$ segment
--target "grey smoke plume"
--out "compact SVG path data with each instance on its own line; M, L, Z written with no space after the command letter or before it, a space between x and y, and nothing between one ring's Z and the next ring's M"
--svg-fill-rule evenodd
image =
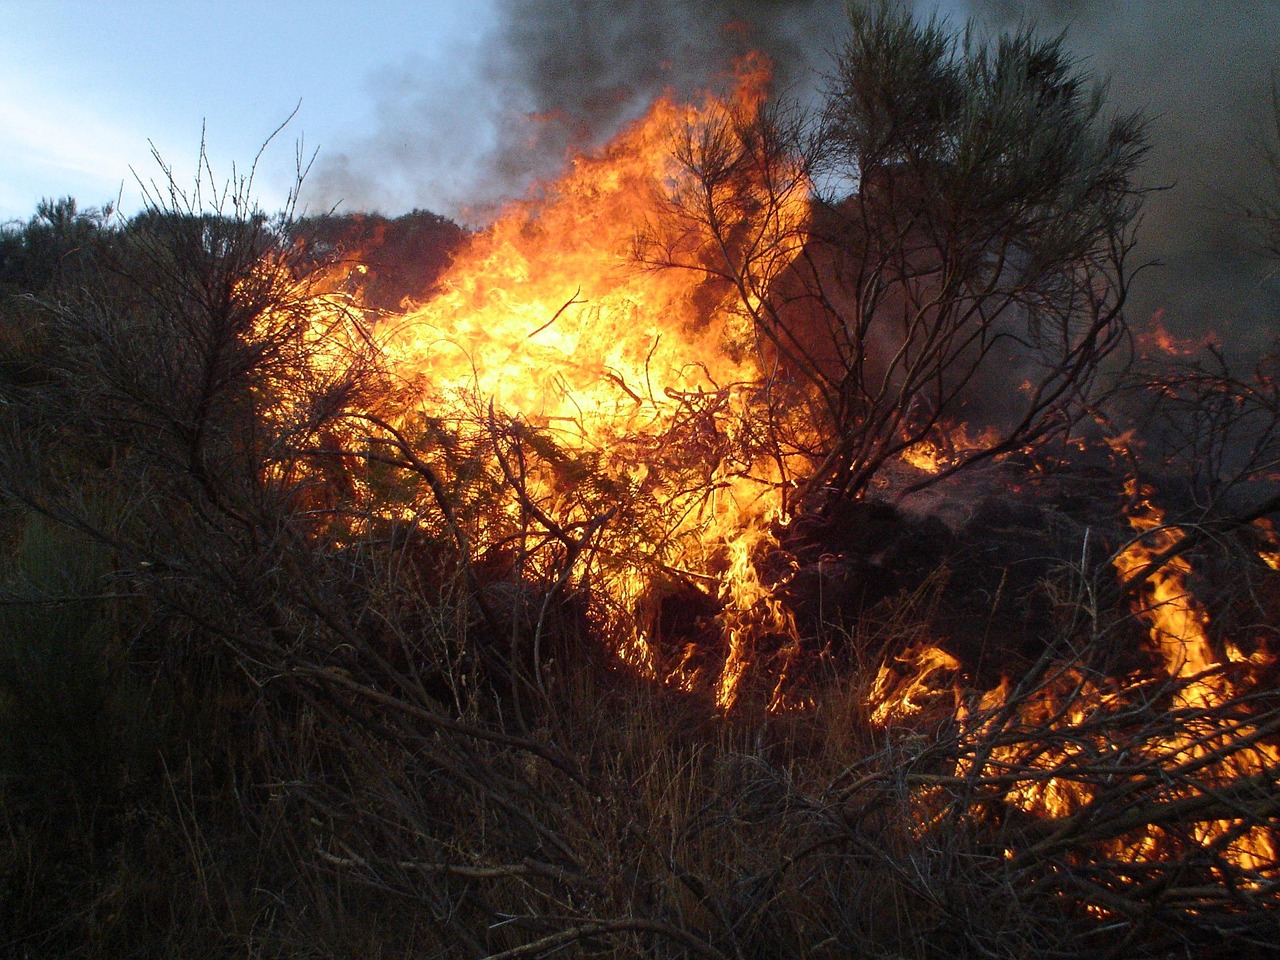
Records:
M469 65L460 69L456 50L449 63L416 62L376 78L377 130L368 138L321 160L311 179L311 206L396 211L416 206L479 221L502 199L523 195L532 181L556 175L569 152L597 146L642 112L663 91L694 95L731 68L734 57L758 49L775 61L775 86L803 95L812 90L844 15L842 0L495 0L496 24L480 48L462 52Z
M1111 101L1121 110L1142 109L1151 117L1152 150L1146 165L1146 185L1168 187L1148 198L1136 260L1162 260L1135 283L1131 315L1139 321L1162 309L1169 330L1189 338L1214 329L1229 352L1250 353L1280 333L1280 285L1274 264L1260 260L1246 210L1275 188L1262 149L1276 134L1271 91L1273 72L1280 67L1280 4L1272 0L1165 0L1159 3L1066 0L970 0L960 10L1001 29L1027 22L1052 33L1066 30L1067 44L1097 76L1110 78Z
M344 210L376 209L393 214L416 206L478 222L504 198L522 195L534 179L555 175L569 152L605 141L665 89L688 93L703 88L747 49L763 50L775 60L778 86L803 99L818 91L831 54L842 40L845 0L496 0L494 25L484 42L473 51L452 51L449 63L413 63L374 78L378 126L372 136L322 160L312 179L313 208L341 200ZM1143 109L1154 118L1147 184L1169 188L1150 197L1137 260L1163 260L1135 283L1132 313L1139 320L1161 308L1170 329L1184 337L1218 329L1226 346L1250 349L1273 334L1280 307L1280 285L1271 266L1253 256L1243 208L1272 186L1259 147L1274 132L1270 100L1271 70L1280 65L1280 4L1273 0L1167 0L1151 3L1080 0L915 0L922 15L937 11L960 27L969 16L996 30L1030 22L1045 32L1066 31L1068 45L1094 74L1111 77L1111 100L1117 110Z
M499 48L498 79L513 84L546 119L533 146L502 143L495 159L499 172L516 177L546 173L544 164L558 165L567 150L598 142L641 113L656 96L669 89L680 95L694 95L730 66L734 57L752 50L762 51L774 61L776 84L786 89L813 83L822 38L834 36L831 28L839 23L842 5L822 0L777 0L749 2L730 0L687 0L663 3L650 0L578 0L569 4L552 0L500 0L508 25Z

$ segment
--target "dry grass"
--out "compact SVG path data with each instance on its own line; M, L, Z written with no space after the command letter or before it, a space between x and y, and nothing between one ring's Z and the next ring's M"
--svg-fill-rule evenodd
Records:
M604 520L571 525L540 517L511 475L473 476L479 454L432 422L398 432L368 415L397 399L369 356L355 357L348 376L320 375L304 351L305 305L291 301L265 344L251 334L274 290L250 285L250 301L196 295L229 290L268 239L247 224L177 218L135 238L167 272L131 278L109 296L58 304L47 329L60 367L22 402L0 406L0 485L10 546L0 613L0 951L16 957L582 957L753 960L863 956L905 959L1268 956L1277 913L1276 869L1232 870L1223 847L1186 842L1206 817L1272 829L1277 817L1274 761L1230 790L1172 749L1132 764L1133 746L1251 713L1245 741L1212 747L1219 763L1280 733L1275 677L1260 677L1248 699L1196 711L1175 711L1176 682L1132 684L1116 707L1055 728L1027 721L1049 691L1075 705L1087 689L1062 678L1105 676L1133 627L1124 598L1099 599L1094 568L1044 583L1058 627L1003 707L969 701L962 721L952 687L937 688L915 716L876 726L868 713L882 660L927 639L947 571L810 641L826 658L808 673L807 709L772 715L750 694L726 717L706 697L643 679L611 656L588 572ZM1092 784L1097 794L1067 817L1039 818L1008 802L1013 789L1059 781ZM1152 824L1176 839L1173 858L1131 866L1113 845ZM515 515L514 558L472 556L471 545ZM643 515L609 534L611 551L644 541ZM153 281L167 284L153 313L135 302ZM416 509L397 518L378 499L388 490ZM620 494L600 483L588 513ZM178 354L141 349L152 342L182 343Z

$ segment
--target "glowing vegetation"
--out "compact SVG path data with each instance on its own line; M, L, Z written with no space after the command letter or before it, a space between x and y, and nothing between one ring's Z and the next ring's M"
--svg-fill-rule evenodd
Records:
M614 140L474 234L417 214L416 226L448 241L397 297L388 237L415 244L382 219L301 224L254 209L248 183L169 194L128 224L54 204L4 239L7 300L0 333L0 528L6 545L0 608L0 900L13 907L0 944L25 956L701 957L705 958L1269 956L1280 911L1280 686L1277 682L1280 415L1273 359L1242 378L1222 358L1102 376L1130 334L1124 314L1144 140L1139 119L1115 117L1057 42L1023 33L983 42L885 5L855 8L822 114L813 117L769 99L769 65L749 56L695 104L664 98ZM24 258L48 239L56 269L32 270Z

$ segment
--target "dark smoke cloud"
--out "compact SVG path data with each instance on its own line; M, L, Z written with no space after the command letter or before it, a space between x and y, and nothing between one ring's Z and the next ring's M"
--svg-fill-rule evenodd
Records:
M669 89L680 95L695 95L729 67L735 57L754 49L768 54L776 65L775 80L782 89L813 84L821 38L831 36L841 17L842 4L812 0L773 0L769 2L731 2L727 0L688 0L662 3L649 0L579 0L569 3L552 0L502 0L508 26L497 47L501 59L495 80L514 85L533 111L546 117L532 146L502 143L495 163L500 173L517 178L544 173L561 162L567 150L598 142L641 113L656 96Z
M1163 309L1168 328L1182 336L1196 337L1211 329L1221 334L1223 348L1246 355L1280 334L1280 286L1273 265L1256 256L1256 236L1244 211L1274 188L1262 149L1276 135L1271 100L1272 71L1280 67L1280 4L1273 0L1165 0L1159 3L1076 0L972 0L960 9L1001 30L1027 23L1053 33L1065 30L1068 45L1096 75L1110 77L1111 101L1121 110L1141 109L1151 117L1152 150L1144 172L1147 185L1168 188L1149 196L1136 259L1164 261L1139 277L1131 304L1136 321Z
M728 68L736 54L759 48L775 59L780 87L803 99L814 94L842 37L845 0L497 0L492 29L478 48L449 52L449 61L408 63L373 78L375 132L338 154L323 155L311 182L313 209L341 201L344 210L376 209L393 214L416 206L479 223L505 198L522 195L533 180L555 175L569 152L602 143L667 88L687 94L706 87ZM1066 31L1067 44L1093 73L1111 78L1111 100L1118 110L1142 109L1154 117L1146 183L1170 188L1150 198L1137 258L1165 261L1140 277L1131 306L1137 319L1162 308L1173 331L1191 337L1210 327L1223 332L1225 346L1252 347L1273 334L1280 311L1280 284L1251 250L1242 208L1271 186L1258 147L1271 134L1270 71L1280 65L1280 4L1273 0L1166 0L1160 3L1072 0L917 0L921 13L939 12L959 27L969 16L997 30L1030 22L1046 32Z

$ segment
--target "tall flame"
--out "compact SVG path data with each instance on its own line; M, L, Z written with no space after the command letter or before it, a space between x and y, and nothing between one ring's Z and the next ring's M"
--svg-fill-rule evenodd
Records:
M1149 623L1152 642L1160 654L1171 677L1186 679L1201 677L1217 664L1208 637L1209 617L1186 584L1192 571L1189 561L1180 553L1170 556L1154 570L1148 570L1165 552L1175 547L1182 534L1178 528L1164 525L1164 514L1152 501L1154 491L1130 478L1125 489L1134 505L1129 512L1129 524L1139 534L1113 561L1122 583L1145 574L1144 595L1134 603L1135 612ZM1209 692L1193 684L1196 697L1207 697Z
M770 69L762 57L747 57L738 66L732 96L689 107L666 97L597 155L575 157L568 173L533 200L514 204L458 257L442 279L438 296L379 323L378 336L389 368L420 391L422 412L460 437L483 437L521 457L526 449L588 459L594 476L614 484L618 494L650 503L662 529L647 528L647 550L619 551L592 571L591 590L607 595L624 658L655 674L661 672L643 618L632 618L658 568L705 586L723 607L718 619L729 645L717 678L708 684L724 708L732 704L739 679L751 658L751 637L763 629L786 633L793 628L752 569L752 559L772 537L770 525L780 514L778 470L753 449L748 425L760 372L748 311L732 291L691 270L640 270L631 258L638 234L661 223L664 200L688 176L673 159L674 135L733 118L751 118L763 102ZM519 482L525 495L564 529L598 530L607 520L580 502L545 465L529 466ZM799 251L783 239L799 235L808 215L808 198L801 189L783 201L773 226L783 259ZM688 686L694 681L677 663L671 681ZM494 547L504 534L497 532L477 549Z

